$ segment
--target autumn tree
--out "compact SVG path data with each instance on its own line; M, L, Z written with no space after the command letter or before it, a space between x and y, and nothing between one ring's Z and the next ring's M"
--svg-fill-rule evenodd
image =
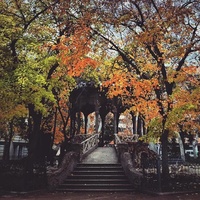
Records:
M20 100L20 96L16 94L18 89L15 80L15 75L14 70L17 64L11 46L11 38L18 37L21 31L21 28L16 26L16 22L14 21L12 16L5 16L1 11L0 18L1 29L0 50L0 73L1 71L0 80L0 101L1 99L0 108L0 138L3 138L5 141L5 145L3 159L8 161L9 157L9 153L10 145L15 130L20 119L26 117L27 113L27 109L26 109L24 104Z
M39 5L40 1L36 1L29 3L25 1L1 1L1 19L2 33L4 37L4 48L8 51L3 51L7 58L9 55L9 60L4 60L3 67L3 71L5 75L1 79L5 87L4 91L11 89L13 95L13 99L5 95L1 100L8 98L6 105L12 105L11 107L5 106L3 111L8 117L7 112L13 112L13 107L20 110L23 105L27 114L27 108L29 108L29 114L34 120L36 116L31 116L31 108L35 107L38 111L43 110L44 112L45 107L41 105L40 98L53 99L51 94L46 90L44 89L45 81L45 73L47 69L48 62L54 62L51 56L47 57L47 53L42 55L41 46L50 39L49 33L54 30L44 24L43 29L40 28L38 19L42 19L41 15L48 9L43 7L35 8ZM38 132L37 128L33 127L37 133ZM6 79L6 74L7 76L9 79ZM10 82L6 81L10 80Z
M199 9L200 9L198 1L175 1L171 0L165 1L159 1L155 0L147 1L130 0L126 1L120 0L115 1L94 1L97 8L98 22L93 28L94 33L98 35L107 47L107 49L117 52L118 56L115 58L121 62L121 66L125 69L123 73L115 73L109 83L112 83L110 90L112 95L132 93L132 103L134 110L138 110L148 116L150 120L158 115L160 119L160 136L162 144L163 173L167 178L168 172L168 159L167 144L169 132L168 120L176 102L174 98L174 94L178 85L176 82L178 76L182 74L184 69L190 70L192 65L198 67L199 41L200 37L199 32ZM131 86L127 88L127 84Z
M8 111L12 111L14 104L23 106L28 109L29 121L29 156L32 160L45 159L40 153L43 147L41 142L43 121L49 116L52 116L52 108L59 107L60 103L69 93L72 80L74 76L79 76L86 66L94 66L95 62L86 55L89 53L90 35L89 29L90 15L84 11L88 1L43 1L39 0L27 1L9 1L1 1L1 23L3 35L5 40L1 46L3 50L1 56L6 58L2 64L2 71L1 86L5 85L7 89L12 88L12 94L14 98ZM8 75L10 82L7 82L6 75ZM8 68L10 74L6 73ZM1 94L3 95L4 89ZM84 22L86 20L87 24Z

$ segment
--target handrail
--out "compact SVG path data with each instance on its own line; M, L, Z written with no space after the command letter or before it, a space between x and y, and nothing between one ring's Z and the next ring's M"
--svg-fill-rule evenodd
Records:
M82 144L86 142L97 135L99 134L92 134L94 135L90 135L92 136L81 142L81 144Z
M118 135L119 134L114 134L115 136L115 142L116 146L117 144L121 143L121 141Z
M89 151L96 146L97 146L99 141L98 140L99 134L95 134L93 135L82 142L80 143L82 146L81 151L82 149L82 153L81 154L83 155L87 153Z

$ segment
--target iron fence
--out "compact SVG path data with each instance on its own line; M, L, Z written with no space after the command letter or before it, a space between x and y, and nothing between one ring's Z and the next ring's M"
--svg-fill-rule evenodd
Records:
M153 160L149 161L147 160L142 162L142 167L137 171L139 171L143 174L143 178L142 185L143 190L147 190L159 192L180 191L196 191L196 190L200 191L200 164L194 163L184 163L176 162L178 163L168 161L169 165L169 176L166 181L166 177L163 177L162 170L162 161L160 160Z

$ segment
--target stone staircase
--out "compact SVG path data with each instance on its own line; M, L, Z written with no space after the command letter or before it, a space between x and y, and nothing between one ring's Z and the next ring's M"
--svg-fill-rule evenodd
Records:
M86 191L90 192L95 191L120 192L119 191L129 192L133 191L133 187L129 182L127 178L124 173L123 169L121 165L117 163L113 164L100 164L96 163L91 164L87 163L81 163L77 165L72 174L57 188L57 191L67 192L78 191Z

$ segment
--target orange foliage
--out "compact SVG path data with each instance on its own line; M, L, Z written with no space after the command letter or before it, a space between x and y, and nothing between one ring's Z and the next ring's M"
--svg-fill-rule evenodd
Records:
M112 78L104 82L103 85L105 87L109 87L109 97L113 98L114 96L123 95L126 93L128 96L128 91L125 89L129 86L127 74L123 72L115 72L117 73L113 74Z
M143 79L139 79L136 77L128 73L117 71L113 74L113 75L110 80L105 81L103 85L109 88L108 94L112 99L115 95L116 96L120 97L124 104L129 105L130 109L129 110L134 112L138 112L143 116L145 116L145 124L147 125L151 120L159 115L159 109L157 101L155 97L154 89L158 87L158 79L154 78L147 80Z
M84 69L89 66L95 68L97 64L97 62L88 56L87 56L90 51L91 40L90 33L90 28L88 27L84 24L80 23L76 28L72 36L66 37L65 35L61 36L59 45L54 45L52 46L52 50L59 50L59 54L58 55L60 66L64 66L64 70L62 67L62 71L67 74L71 76L76 77L80 76Z

